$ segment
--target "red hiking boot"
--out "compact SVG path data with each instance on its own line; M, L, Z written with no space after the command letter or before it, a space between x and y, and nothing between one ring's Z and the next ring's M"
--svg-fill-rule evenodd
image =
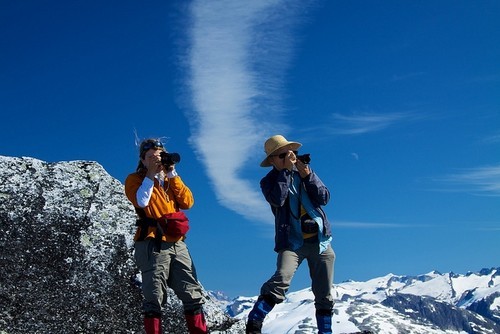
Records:
M188 329L190 334L204 334L208 333L205 318L202 309L197 310L185 312L185 317Z

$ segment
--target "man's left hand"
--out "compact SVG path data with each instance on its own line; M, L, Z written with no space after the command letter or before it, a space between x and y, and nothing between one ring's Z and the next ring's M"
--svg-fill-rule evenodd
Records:
M301 161L297 159L296 163L295 163L297 170L302 178L304 178L308 176L311 172L310 168L308 164L305 164Z

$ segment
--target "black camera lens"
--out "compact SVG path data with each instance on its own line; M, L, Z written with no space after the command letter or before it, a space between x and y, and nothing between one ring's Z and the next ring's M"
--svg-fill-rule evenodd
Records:
M297 155L296 158L305 164L309 164L311 160L310 155L311 154L305 154L301 155Z
M179 154L177 153L176 153L160 152L161 162L164 166L169 167L175 164L180 162L181 159Z

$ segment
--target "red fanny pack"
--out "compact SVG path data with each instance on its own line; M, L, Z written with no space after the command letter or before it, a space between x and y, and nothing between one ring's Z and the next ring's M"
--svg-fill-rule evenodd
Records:
M164 233L169 236L176 238L179 238L187 234L189 228L189 220L185 213L181 211L169 213L162 216L162 219L159 221Z

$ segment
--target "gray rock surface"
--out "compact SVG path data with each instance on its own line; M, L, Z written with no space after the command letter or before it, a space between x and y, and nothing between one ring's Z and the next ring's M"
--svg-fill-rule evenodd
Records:
M97 162L79 161L48 163L32 158L0 157L0 332L15 333L142 333L141 303L142 299L136 266L133 262L132 239L135 228L135 212L123 193L123 184L110 176ZM238 333L242 327L223 312L207 295L208 300L205 309L209 325L215 333ZM170 290L168 303L163 320L165 333L186 333L181 303Z

